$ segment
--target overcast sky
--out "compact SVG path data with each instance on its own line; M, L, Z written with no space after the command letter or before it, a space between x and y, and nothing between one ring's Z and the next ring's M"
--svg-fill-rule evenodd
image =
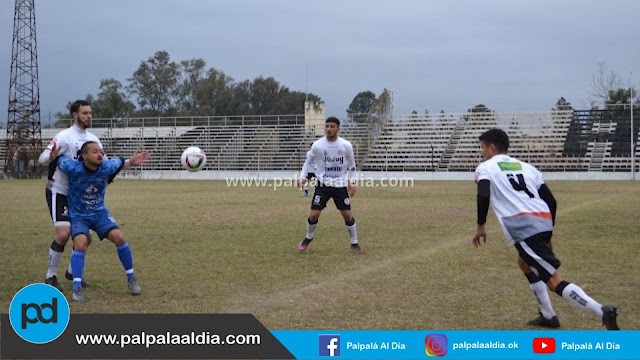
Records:
M112 77L125 83L139 65L159 50L166 50L174 61L199 58L238 81L271 76L292 90L309 91L320 96L327 104L327 115L345 116L345 110L358 91L370 90L378 95L386 88L393 91L395 113L408 113L414 110L460 112L482 102L497 111L547 111L562 95L577 108L587 108L590 99L591 79L599 63L603 63L625 80L640 84L640 1L634 0L459 0L321 0L134 0L89 1L85 0L35 0L42 118L46 124L49 113L64 110L67 101L97 93L100 79ZM0 117L6 120L12 40L14 0L1 0L0 7Z

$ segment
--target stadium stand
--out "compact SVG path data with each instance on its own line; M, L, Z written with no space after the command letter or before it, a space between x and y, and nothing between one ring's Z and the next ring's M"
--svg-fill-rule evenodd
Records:
M396 116L385 122L372 125L345 123L341 126L341 135L353 143L359 168L368 171L473 171L481 160L477 136L491 127L500 127L509 133L511 140L510 154L534 165L544 171L631 171L630 143L631 129L629 111L587 110L520 113L470 113ZM315 127L304 124L304 119L298 116L278 118L249 117L216 119L210 118L157 118L140 120L128 119L107 122L96 119L93 124L106 126L91 129L101 140L108 155L129 157L135 150L145 149L153 153L153 160L142 166L142 170L180 170L179 156L186 147L195 146L202 148L209 158L204 170L233 170L246 171L279 170L299 170L311 143L317 139ZM42 137L44 146L61 129L42 129ZM6 133L0 133L0 161L4 162ZM638 126L634 126L634 135L637 140ZM636 145L636 157L640 154Z
M511 138L510 153L547 171L580 171L588 169L584 157L562 156L568 128L572 118L572 112L568 112L522 113L482 113L440 114L436 116L399 118L395 118L385 126L370 152L364 165L364 170L445 171L473 171L482 159L479 149L478 138L482 132L494 127L499 127L508 132Z
M386 170L397 171L434 171L440 164L446 152L453 145L451 140L458 128L457 119L446 116L444 117L412 117L395 119L385 124L369 152L364 163L364 169L374 171Z
M4 172L6 146L5 142L6 134L5 132L0 132L0 167Z

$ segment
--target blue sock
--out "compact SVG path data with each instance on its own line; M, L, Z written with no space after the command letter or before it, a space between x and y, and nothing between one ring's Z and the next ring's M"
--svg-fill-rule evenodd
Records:
M128 279L134 278L132 253L127 241L122 244L117 246L117 250L119 258L125 270Z
M81 288L81 281L83 274L85 262L85 253L81 251L73 250L72 253L70 262L71 262L72 271L73 277L73 289L74 291Z

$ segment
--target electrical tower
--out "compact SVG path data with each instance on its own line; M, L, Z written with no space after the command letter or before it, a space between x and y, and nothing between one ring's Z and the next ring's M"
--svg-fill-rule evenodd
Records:
M30 178L39 177L44 173L38 163L38 158L42 150L38 71L36 32L36 25L34 0L15 0L15 6L9 96L4 172L6 177L21 178Z

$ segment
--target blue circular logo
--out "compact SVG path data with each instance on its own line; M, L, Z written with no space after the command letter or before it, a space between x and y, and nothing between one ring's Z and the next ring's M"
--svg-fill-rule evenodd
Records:
M69 322L70 316L70 311L68 302L64 295L57 289L53 286L41 283L27 285L19 291L12 299L9 310L9 317L11 325L17 335L26 341L36 344L42 344L50 342L59 337L65 330Z

